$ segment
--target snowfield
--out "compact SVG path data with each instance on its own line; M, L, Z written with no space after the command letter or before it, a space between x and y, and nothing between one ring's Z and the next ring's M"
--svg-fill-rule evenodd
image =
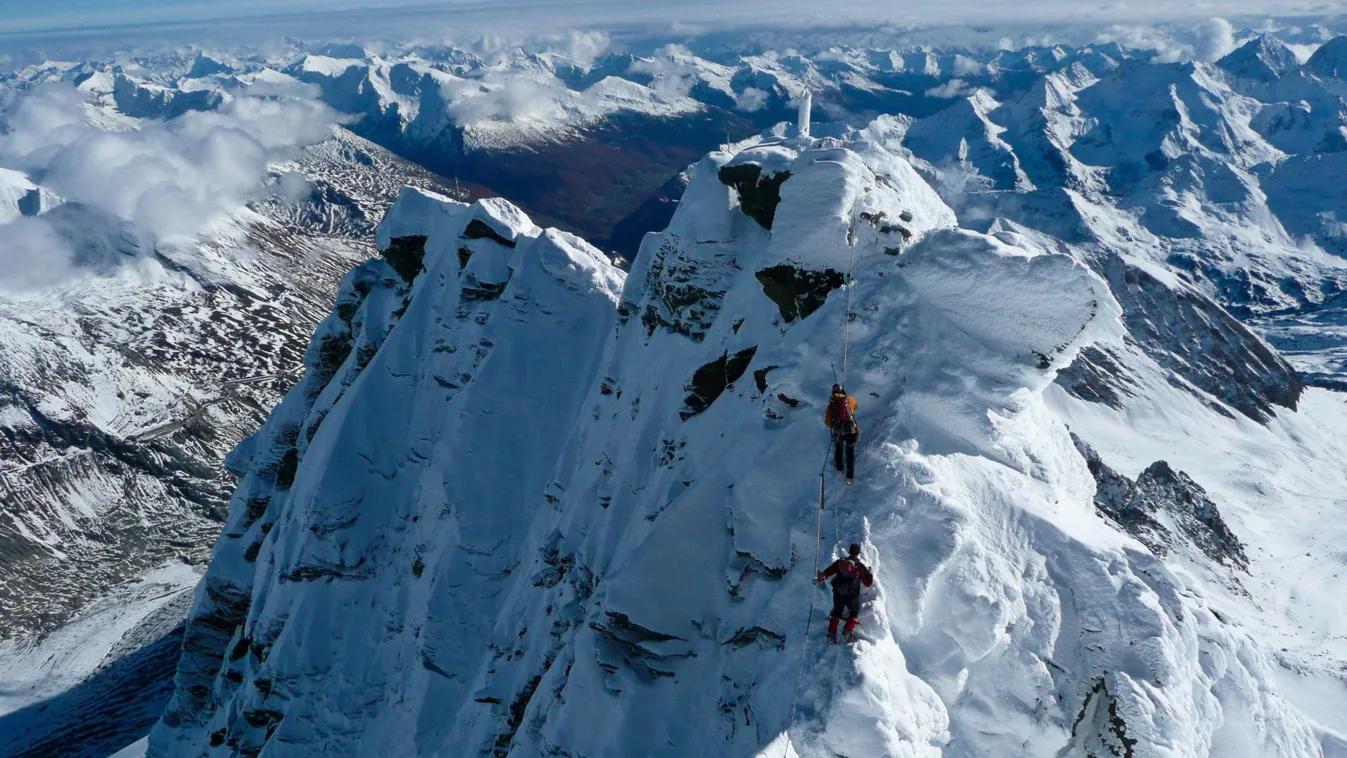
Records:
M995 756L1338 756L1345 744L1326 702L1343 699L1342 608L1324 568L1342 565L1334 536L1347 486L1339 467L1344 400L1324 389L1305 392L1283 360L1198 291L1149 264L1097 246L1073 246L1009 221L970 231L878 126L823 140L772 134L713 153L698 163L670 227L647 237L629 275L577 237L537 226L507 201L459 202L408 188L378 230L382 258L353 269L309 348L306 375L236 456L247 469L189 620L174 700L150 739L148 755ZM812 578L853 540L877 575L855 647L829 648L821 640L828 602ZM864 436L857 484L846 488L828 465L822 403L836 375L859 401ZM1258 356L1258 382L1222 384L1227 356Z

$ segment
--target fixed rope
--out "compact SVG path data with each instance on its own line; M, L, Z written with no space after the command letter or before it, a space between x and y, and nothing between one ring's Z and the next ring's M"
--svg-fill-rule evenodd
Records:
M842 387L846 387L848 369L849 339L849 329L852 318L852 294L854 282L853 278L860 202L858 197L853 206L852 218L848 231L848 242L850 250L850 257L846 281L847 293L846 312L844 320L843 348ZM840 544L840 499L835 499L834 508L835 544Z
M848 232L849 262L846 281L847 291L846 315L844 320L842 384L845 388L848 367L849 331L852 314L852 295L856 240L856 229L859 211L859 197L854 204L851 222ZM809 635L812 625L815 592L811 586L815 579L811 579L810 601L792 705L782 757L787 758L791 745L790 733L794 726L807 654ZM832 450L826 450L819 475L819 497L816 518L816 541L814 553L815 561L813 578L819 576L822 517L826 509L825 486L828 457ZM835 545L840 543L840 518L839 497L834 502ZM828 447L833 449L838 441L836 434L830 435ZM833 364L834 383L837 379L835 364Z
M825 510L825 479L829 451L826 449L819 475L819 506L816 513L816 535L814 572L811 584L809 608L801 650L801 654L789 723L786 732L786 745L783 751L782 758L788 757L790 746L790 731L794 726L804 668L807 656L809 633L811 628L815 593L812 586L820 571L819 557L821 545L821 533L822 517ZM831 437L828 445L831 447Z

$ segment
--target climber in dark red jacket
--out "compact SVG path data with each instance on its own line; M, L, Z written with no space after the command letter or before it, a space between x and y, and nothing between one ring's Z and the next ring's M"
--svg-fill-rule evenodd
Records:
M861 587L872 587L873 577L870 571L860 560L861 545L852 543L849 548L849 556L836 561L817 577L816 583L821 585L831 576L834 601L828 629L828 644L837 644L837 632L840 621L845 613L848 619L844 631L844 640L849 643L853 641L853 633L859 622Z

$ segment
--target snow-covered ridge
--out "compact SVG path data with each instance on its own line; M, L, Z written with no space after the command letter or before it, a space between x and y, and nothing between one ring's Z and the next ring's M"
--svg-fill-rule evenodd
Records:
M1162 398L1200 423L1230 423L1251 448L1288 425L1302 430L1277 444L1298 446L1315 421L1291 410L1302 398L1298 385L1244 410L1219 382L1203 384L1248 354L1265 355L1268 376L1295 377L1270 349L1200 292L1140 257L1076 247L1004 219L972 232L889 141L885 123L843 139L757 138L700 160L669 228L648 236L629 276L580 239L538 226L504 200L465 204L407 189L377 232L382 257L353 269L309 347L304 378L233 458L244 474L188 624L174 701L150 740L149 755L781 755L788 735L797 755L1321 756L1342 738L1285 698L1268 634L1229 616L1242 581L1261 594L1263 571L1292 554L1248 531L1243 508L1230 512L1178 464L1151 462L1140 476L1122 456L1156 431L1116 432L1114 418ZM835 651L822 646L812 570L854 540L879 578L856 647ZM849 489L828 475L822 512L816 499L827 438L820 422L833 371L844 372L865 424L861 478ZM1213 318L1222 341L1189 339ZM1057 383L1062 371L1077 377L1074 396ZM1315 390L1317 410L1343 403Z

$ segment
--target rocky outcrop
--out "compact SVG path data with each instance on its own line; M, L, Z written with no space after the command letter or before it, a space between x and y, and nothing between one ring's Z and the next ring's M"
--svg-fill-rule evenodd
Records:
M758 348L751 347L732 354L726 353L716 360L697 368L688 387L690 393L685 400L686 410L681 413L682 419L686 420L706 410L727 388L744 375Z
M844 274L834 270L813 271L786 264L780 264L757 272L756 277L762 286L764 294L776 304L783 320L787 323L806 318L820 308L826 301L828 293L844 284Z
M1090 446L1078 437L1073 437L1096 482L1095 505L1100 512L1148 547L1158 556L1164 556L1173 549L1177 541L1184 538L1213 561L1238 569L1248 569L1248 559L1242 543L1232 532L1203 488L1184 472L1174 470L1165 460L1152 463L1134 482L1107 466ZM1162 519L1178 528L1177 535Z
M425 252L426 237L422 235L410 235L392 239L389 245L380 251L384 258L405 282L410 284L422 270L422 262Z
M1130 343L1169 372L1172 385L1202 397L1212 408L1229 416L1232 410L1262 423L1272 418L1279 407L1294 410L1306 385L1294 368L1257 335L1211 299L1184 284L1167 284L1142 268L1115 256L1099 265L1122 309ZM1130 391L1127 374L1105 350L1083 351L1076 364L1060 376L1058 382L1082 399L1096 399L1115 406Z
M732 187L738 195L741 211L752 218L765 229L772 230L777 207L781 200L781 185L792 176L789 171L780 171L765 175L762 166L750 163L724 166L719 171L720 181L727 186Z
M639 309L641 322L649 334L660 327L684 335L696 341L702 341L719 313L725 294L725 273L733 267L733 258L723 255L704 260L685 253L681 236L666 231L654 247L645 254L644 267L645 291L650 294L643 306L624 304L624 314Z

